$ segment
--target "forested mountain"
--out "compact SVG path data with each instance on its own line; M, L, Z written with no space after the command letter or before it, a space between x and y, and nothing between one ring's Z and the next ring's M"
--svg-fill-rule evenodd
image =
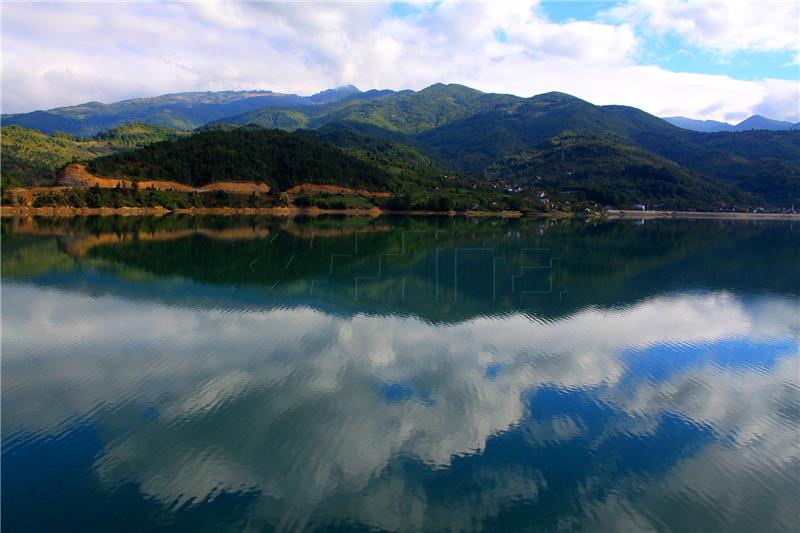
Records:
M415 134L443 125L451 121L467 117L479 112L503 107L524 100L520 97L486 93L457 84L436 84L417 92L410 91L394 92L371 91L359 94L337 105L312 108L293 108L286 113L291 113L294 128L307 126L314 128L331 123L343 121L365 123L391 131ZM266 127L281 127L278 122L286 120L286 116L270 114L268 109L220 119L214 122L237 125L255 124Z
M324 111L313 118L310 123L312 127L339 121L350 121L366 123L392 131L414 134L424 132L484 111L503 109L523 99L510 95L485 93L457 84L436 84L417 92L410 92L388 96L367 101L357 98Z
M373 127L356 127L351 123L336 123L321 128L292 133L255 127L209 128L183 139L153 144L136 151L102 157L89 161L88 171L102 177L150 180L170 180L197 187L217 182L246 181L267 183L272 189L283 191L302 183L329 184L394 192L402 196L392 208L447 208L472 205L481 193L464 196L464 186L446 182L440 168L417 148L399 141L367 134ZM563 132L533 148L499 160L487 169L484 178L493 183L511 183L549 191L560 201L620 206L643 202L665 208L695 208L712 209L725 205L752 205L760 203L757 198L705 178L659 156L610 136ZM447 189L452 198L442 198ZM490 202L501 199L484 197Z
M421 141L443 159L458 164L464 171L481 172L494 160L531 147L562 131L578 131L597 134L611 134L700 173L719 178L721 166L750 161L767 155L794 163L800 163L800 131L779 132L761 131L709 134L688 131L673 126L649 114L635 108L623 106L597 106L567 95L549 93L534 97L510 109L484 112L424 133L420 137Z
M349 86L306 97L265 92L189 93L120 103L104 107L99 103L60 109L52 127L60 120L72 120L95 128L102 117L122 117L109 111L154 114L156 124L165 117L192 117L193 124L214 113L245 110L205 122L204 130L215 132L232 131L238 126L257 126L297 132L300 138L338 147L342 153L375 167L394 179L429 182L454 174L472 179L522 181L528 171L553 168L547 145L555 139L572 138L564 153L582 173L583 186L593 188L592 197L629 200L635 196L658 199L650 193L661 189L672 200L707 204L710 199L786 206L797 203L800 171L800 130L772 131L757 129L740 132L703 133L680 128L638 109L620 105L598 106L564 93L552 92L526 98L510 95L485 93L460 85L437 84L420 91L361 91ZM234 165L229 158L243 154L221 135L222 151L202 146L229 163L215 167L225 175L235 173L242 179L258 179L258 172L246 170L247 160ZM168 174L180 170L169 166L156 170L165 158L129 165L121 155L105 171L147 172L151 177L179 178ZM674 187L659 188L651 179L674 182ZM547 187L562 189L551 172ZM559 181L577 191L575 184L561 175ZM263 138L276 142L281 138L270 132ZM210 156L196 152L195 156L211 164ZM142 152L155 156L160 149L152 148ZM242 139L255 135L248 131Z
M392 133L395 141L412 146L446 169L479 175L485 173L489 166L506 157L528 150L563 131L583 132L598 135L612 135L629 144L675 162L693 173L734 184L769 199L771 203L784 201L788 205L795 196L792 177L800 173L800 132L755 130L732 133L705 134L680 128L635 108L624 106L597 106L563 93L547 93L527 99L509 95L487 94L462 86L437 84L419 92L387 95L367 101L356 98L326 108L281 110L269 109L251 114L221 119L221 123L246 124L250 123L293 130L301 128L319 128L345 123L352 127L370 128L368 135L385 138ZM777 175L763 171L766 167L779 171Z
M270 91L241 91L195 92L169 94L151 98L132 99L109 104L90 102L74 106L57 108L46 111L2 115L3 125L19 125L46 133L59 132L85 136L116 126L136 122L141 122L178 129L193 129L220 118L270 107L307 107L322 106L360 96L366 99L392 91L369 91L364 94L352 85L324 91L307 97Z
M499 109L526 101L514 95L484 93L462 85L438 83L418 92L410 91L392 92L370 91L333 106L306 108L295 107L284 110L279 114L273 109L264 109L213 121L218 124L248 125L253 124L266 127L280 127L279 122L291 122L289 129L304 127L318 128L335 122L356 122L370 125L390 131L411 134L417 134L484 111Z
M97 158L90 161L88 167L91 172L104 177L119 177L155 180L169 180L196 187L216 182L245 181L265 183L281 191L301 183L334 184L373 189L385 187L388 175L379 167L317 140L277 130L248 127L228 130L222 129L209 129L175 141L152 144L134 152L127 152Z
M270 129L278 128L288 131L293 131L297 129L307 127L310 121L310 116L299 109L280 109L265 108L239 115L235 119L225 118L210 123L205 127L232 126L258 126Z
M581 133L566 132L548 139L534 149L503 158L488 168L487 175L494 178L535 185L544 190L566 193L575 198L612 206L644 203L652 207L713 209L723 203L727 205L754 203L754 198L731 187L714 182L643 149L625 143L619 138Z
M326 125L314 130L307 129L299 131L299 134L315 138L336 145L345 151L366 159L372 160L386 167L398 171L426 168L436 168L436 172L441 172L433 161L416 147L411 138L401 135L386 135L384 131L368 125L346 122L339 122Z
M338 100L323 100L315 101L314 105L295 105L284 107L265 107L237 115L225 117L208 122L208 126L231 125L236 126L255 125L267 128L278 128L290 131L300 128L309 127L317 127L331 122L348 120L346 109L351 107L358 110L360 122L370 123L365 117L369 115L366 109L382 106L372 102L391 96L399 98L411 94L418 94L411 91L370 90L362 92L350 92ZM385 121L381 117L379 126L385 126ZM391 102L396 99L386 98Z
M114 128L90 138L81 138L66 134L47 135L37 131L17 126L4 126L0 131L0 140L2 144L2 172L3 184L40 185L51 185L55 179L57 170L72 161L82 161L144 146L156 142L173 139L190 134L185 131L178 131L167 128L136 123Z

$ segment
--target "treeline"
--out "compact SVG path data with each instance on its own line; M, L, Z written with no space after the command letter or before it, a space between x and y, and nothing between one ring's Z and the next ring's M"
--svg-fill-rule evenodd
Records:
M262 194L242 194L219 191L205 193L169 191L164 191L153 189L104 189L96 187L82 189L78 188L62 191L55 191L35 197L32 207L113 208L162 207L168 209L207 208L265 208L285 205L285 202L275 196ZM4 205L15 205L14 196L5 193L2 198Z
M32 207L115 208L163 207L169 210L195 208L266 208L292 205L303 208L312 207L335 210L348 209L370 209L376 207L391 211L434 211L439 212L477 210L488 211L516 210L529 212L543 210L540 206L523 202L518 196L502 194L489 189L462 191L456 189L431 193L425 192L406 192L384 199L375 199L357 195L320 194L299 196L290 204L283 195L234 193L223 191L200 193L131 188L106 188L93 187L60 190L38 195L34 198ZM2 205L16 206L19 199L10 191L5 191L2 197Z
M136 179L171 180L197 187L216 182L233 181L262 182L282 191L301 183L337 184L372 189L385 187L388 177L385 171L370 163L344 153L340 150L317 140L290 134L282 131L247 127L233 130L210 129L176 141L152 144L134 152L117 154L92 160L87 167L92 173L108 177L125 177Z

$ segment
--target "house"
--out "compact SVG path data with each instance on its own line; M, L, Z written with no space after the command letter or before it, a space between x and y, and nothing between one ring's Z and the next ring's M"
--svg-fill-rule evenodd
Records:
M646 209L646 208L645 204L638 203L634 205L634 209L636 210L645 211Z

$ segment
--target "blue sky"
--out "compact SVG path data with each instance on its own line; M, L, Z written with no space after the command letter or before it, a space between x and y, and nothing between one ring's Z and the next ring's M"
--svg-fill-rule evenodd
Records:
M264 89L305 94L350 82L361 88L419 89L436 82L462 83L483 90L527 96L553 90L570 93L598 104L629 104L661 116L678 115L734 122L756 113L779 119L800 120L800 5L796 1L748 2L549 2L535 1L492 3L423 2L277 3L119 3L3 4L3 112L19 112L91 101L105 102L190 90Z
M755 80L770 78L797 81L800 77L800 66L795 60L797 56L797 49L757 50L745 49L721 52L717 49L700 46L688 42L675 32L656 34L646 31L638 31L642 44L638 58L641 63L656 65L672 71L725 75L740 80ZM572 20L580 20L591 21L605 18L604 14L613 8L624 6L626 2L562 1L540 2L539 9L550 21L563 23ZM798 31L796 39L800 40L800 21L797 21Z

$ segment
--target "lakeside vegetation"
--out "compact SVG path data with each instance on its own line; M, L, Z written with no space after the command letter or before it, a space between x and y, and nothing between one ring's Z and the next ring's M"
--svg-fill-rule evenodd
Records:
M376 208L389 211L436 211L445 213L450 211L463 212L469 210L493 211L520 210L526 212L542 212L544 209L524 205L516 198L487 189L479 191L460 190L455 187L449 191L440 191L433 193L419 192L415 194L404 193L388 198L372 198L356 194L335 194L325 193L297 195L290 200L282 194L237 193L221 190L203 193L168 190L129 188L102 188L96 187L55 189L34 196L29 207L35 208L56 207L87 208L163 208L169 210L199 208L258 208L293 207L304 208L314 207L325 210L369 209ZM12 207L24 205L13 192L6 190L2 196L2 205Z
M200 194L195 192L163 191L154 189L122 188L110 188L91 187L87 188L74 188L66 190L56 190L33 198L32 207L115 208L133 208L156 207L168 209L179 209L212 207L253 208L276 207L284 204L272 196L261 194L238 194L221 191ZM3 195L3 205L16 205L13 196Z

